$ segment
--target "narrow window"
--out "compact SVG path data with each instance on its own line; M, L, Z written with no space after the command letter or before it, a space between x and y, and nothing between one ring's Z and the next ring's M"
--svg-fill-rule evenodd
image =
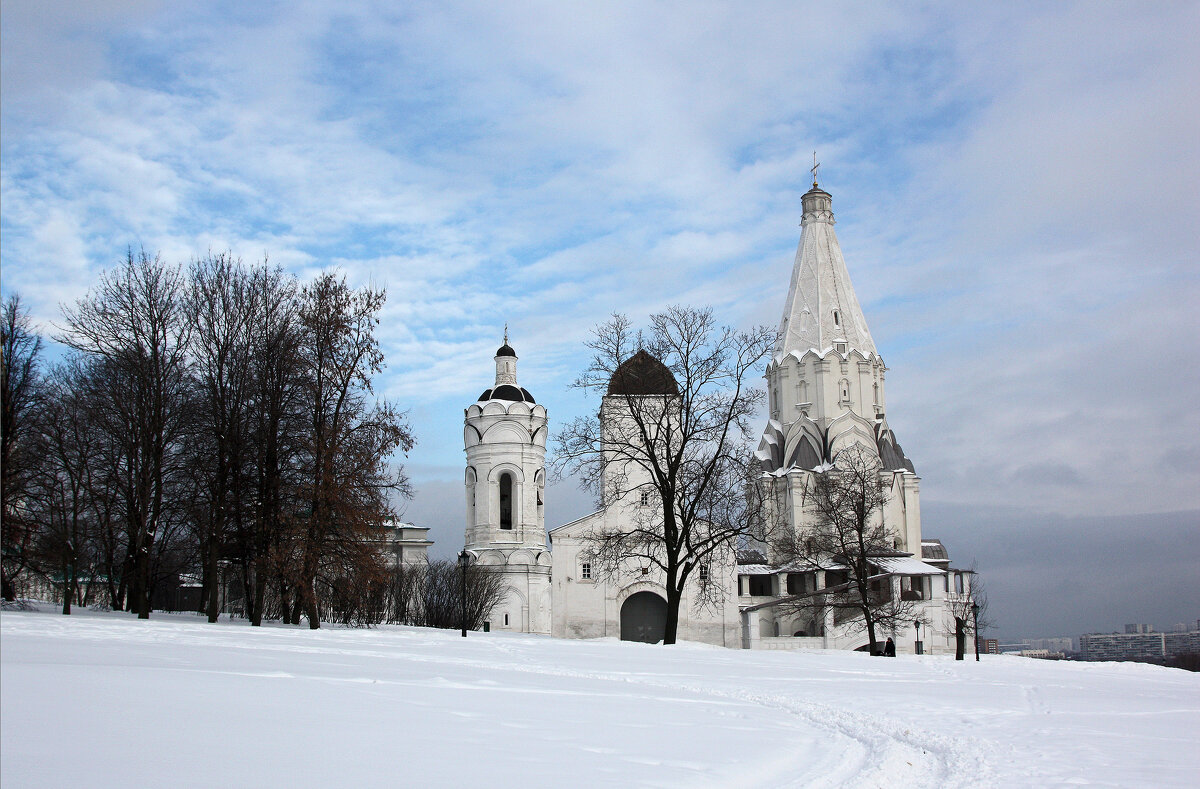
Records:
M509 614L505 613L507 614L504 614L504 626L509 626Z
M581 570L580 575L582 580L592 580L592 567L590 561L585 561L581 563Z
M640 506L646 507L650 505L651 499L651 492L647 490L640 491Z
M512 478L510 474L506 473L501 475L499 483L500 507L500 528L503 530L512 530L513 526L512 509Z
M955 592L959 594L963 594L963 578L961 573L955 573L954 582Z
M699 566L699 580L702 582L707 582L709 575L708 566L703 564Z
M840 315L838 310L833 310L833 318L835 326L840 326Z

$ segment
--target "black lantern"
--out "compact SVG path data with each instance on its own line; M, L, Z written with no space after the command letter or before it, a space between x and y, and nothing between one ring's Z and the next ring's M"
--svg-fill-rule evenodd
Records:
M979 660L979 644L978 621L978 611L979 607L978 603L973 601L971 607L973 618L974 641L975 649L975 656L978 663Z
M460 572L461 584L460 612L461 634L464 639L467 635L467 615L466 611L467 593L466 575L469 562L469 556L465 549L458 556L458 563Z

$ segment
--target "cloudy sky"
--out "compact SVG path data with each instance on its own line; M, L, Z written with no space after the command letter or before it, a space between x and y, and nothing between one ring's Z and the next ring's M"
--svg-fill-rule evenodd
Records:
M669 303L709 305L730 325L778 324L799 232L800 204L816 149L854 283L888 373L889 420L921 473L925 535L942 537L960 565L976 560L990 585L999 635L1070 635L1144 620L1163 626L1200 617L1200 177L1200 6L1195 3L1060 4L602 3L112 3L3 1L0 7L0 250L3 294L19 293L46 328L132 245L183 263L210 250L281 263L304 278L329 266L389 289L381 335L389 364L379 392L407 408L420 443L405 461L419 491L404 515L430 526L443 554L462 545L462 411L491 381L504 323L520 356L520 379L560 422L597 405L568 386L586 362L582 345L591 328L617 310L638 320ZM548 527L587 512L589 499L567 481L550 490Z

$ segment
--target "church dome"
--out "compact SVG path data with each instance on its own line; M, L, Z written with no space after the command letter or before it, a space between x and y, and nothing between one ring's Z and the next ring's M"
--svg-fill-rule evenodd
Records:
M507 384L502 384L486 390L478 397L478 401L499 400L505 400L535 404L536 402L531 393L525 388Z
M496 351L495 356L499 357L504 356L513 357L517 356L514 349L506 342Z
M610 379L607 395L679 395L677 381L668 368L659 360L644 350L640 350L620 365Z

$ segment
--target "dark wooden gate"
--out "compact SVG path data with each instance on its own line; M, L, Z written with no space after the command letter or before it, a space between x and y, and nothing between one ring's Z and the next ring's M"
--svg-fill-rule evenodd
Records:
M667 607L666 600L653 592L643 591L630 596L623 604L621 610L621 640L651 643L658 643L664 639Z

